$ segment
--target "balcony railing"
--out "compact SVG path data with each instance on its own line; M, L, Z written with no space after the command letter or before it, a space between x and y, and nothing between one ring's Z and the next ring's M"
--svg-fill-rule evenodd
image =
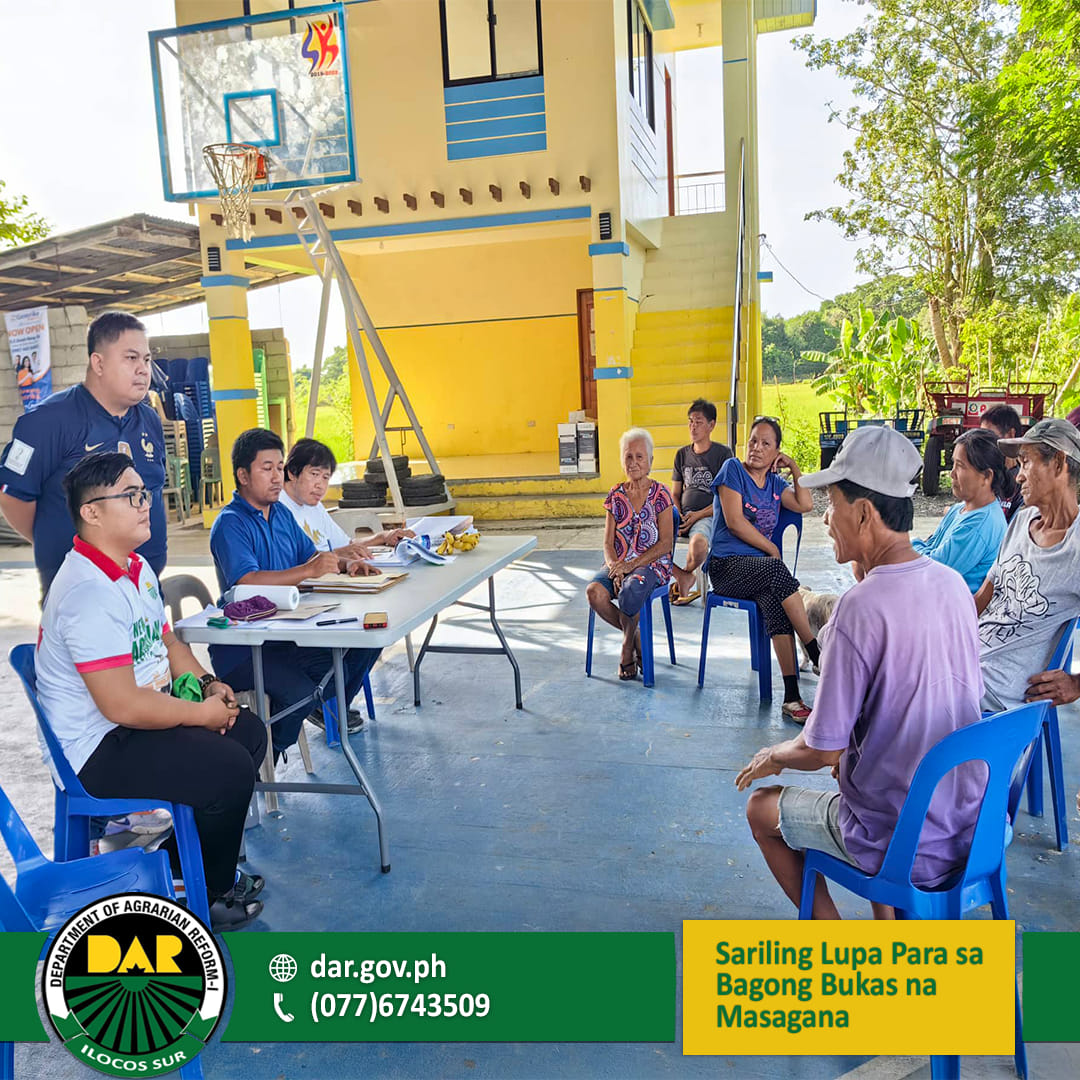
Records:
M725 177L723 171L676 174L676 214L682 215L719 212L725 210Z

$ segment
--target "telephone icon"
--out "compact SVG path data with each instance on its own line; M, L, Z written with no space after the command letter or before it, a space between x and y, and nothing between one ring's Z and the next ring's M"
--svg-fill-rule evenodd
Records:
M274 993L273 1007L276 1013L281 1020L286 1023L291 1023L294 1019L293 1014L285 1012L283 1008L283 993Z

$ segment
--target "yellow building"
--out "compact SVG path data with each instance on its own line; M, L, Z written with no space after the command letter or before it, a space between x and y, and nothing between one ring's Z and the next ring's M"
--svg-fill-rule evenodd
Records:
M252 50L253 63L230 65L221 96L229 140L267 146L270 189L287 187L290 177L335 184L317 202L462 508L487 516L593 513L596 495L621 476L616 439L631 424L649 428L657 445L655 476L669 476L674 450L686 441L685 408L698 395L718 403L717 439L744 441L746 421L760 405L760 313L757 274L756 36L760 32L812 23L815 0L371 0L288 12L285 0L250 0L246 40L212 22L237 17L238 0L176 0L180 36L151 36L163 69L178 55L178 92L155 66L163 153L167 195L185 198L177 162L178 99L188 143L218 141L189 84L232 48ZM228 237L213 202L198 205L222 448L254 418L244 271L252 266L312 270L285 211L257 208L249 240ZM679 179L673 119L679 113L679 52L722 44L724 174ZM556 425L582 409L599 423L599 475L556 480ZM324 72L343 81L346 117L327 121L310 95L329 84L305 82L290 103L290 86ZM267 87L269 39L286 24L302 43L303 69L284 72L280 49ZM357 457L365 457L372 438L372 419L357 385L353 393ZM307 151L285 149L307 123ZM218 53L182 48L203 39L217 43ZM189 185L197 162L187 146ZM406 451L420 454L410 435Z

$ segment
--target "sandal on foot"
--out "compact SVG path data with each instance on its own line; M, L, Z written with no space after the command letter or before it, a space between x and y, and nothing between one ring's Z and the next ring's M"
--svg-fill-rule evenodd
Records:
M682 606L689 605L701 597L700 589L694 588L687 594L678 596L671 601L674 606Z
M234 899L242 903L250 902L264 889L265 881L262 875L252 874L237 870L235 883L232 892Z
M638 672L638 663L636 659L627 664L619 663L619 672L618 676L620 681L632 681L636 679Z
M799 724L805 724L812 711L805 703L800 700L794 701L784 702L782 706L782 714L788 718Z
M213 901L210 907L211 927L214 931L236 930L257 918L263 910L263 902L257 899L245 901L236 897L232 889L228 894Z

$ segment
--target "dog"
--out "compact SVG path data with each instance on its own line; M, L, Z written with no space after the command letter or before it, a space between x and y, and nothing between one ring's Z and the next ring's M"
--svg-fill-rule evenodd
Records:
M802 597L810 626L814 633L815 638L819 637L821 631L830 618L839 598L839 594L831 593L816 593L804 586L799 588L799 593ZM809 657L801 640L798 642L802 660L800 667L800 671L812 671L814 666Z

